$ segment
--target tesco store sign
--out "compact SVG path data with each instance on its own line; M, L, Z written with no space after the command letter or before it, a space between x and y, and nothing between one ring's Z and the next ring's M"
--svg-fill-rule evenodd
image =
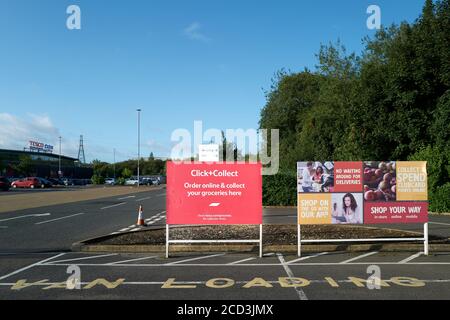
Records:
M29 143L30 151L46 152L51 153L53 152L53 148L54 148L52 145L46 144L40 142L32 141L30 139Z

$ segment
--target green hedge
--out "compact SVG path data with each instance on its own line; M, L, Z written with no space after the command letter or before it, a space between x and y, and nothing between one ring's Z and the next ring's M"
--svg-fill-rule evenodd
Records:
M94 174L91 179L91 180L94 185L101 185L105 183L105 178L99 175L96 175Z
M437 188L435 192L431 194L430 199L430 203L429 210L433 212L450 212L450 183L448 183L444 185Z
M277 174L272 176L263 176L263 206L289 206L296 205L297 202L296 197L297 196L296 173L295 171L281 171Z

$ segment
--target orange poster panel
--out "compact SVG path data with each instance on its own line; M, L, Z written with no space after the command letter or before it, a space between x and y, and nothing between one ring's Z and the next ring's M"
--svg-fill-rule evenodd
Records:
M332 198L331 194L323 193L316 194L312 194L298 193L298 223L302 225L330 224L332 223Z
M409 161L407 162L400 161L396 162L397 190L397 201L428 201L427 179L426 162L422 161Z

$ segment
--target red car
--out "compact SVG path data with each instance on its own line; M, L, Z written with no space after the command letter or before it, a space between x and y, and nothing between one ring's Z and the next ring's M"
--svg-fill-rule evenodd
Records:
M4 177L0 177L0 190L7 191L8 191L10 187L10 183L8 179Z
M41 182L38 178L34 177L29 177L15 181L11 184L11 187L16 188L38 188L42 187L42 183Z

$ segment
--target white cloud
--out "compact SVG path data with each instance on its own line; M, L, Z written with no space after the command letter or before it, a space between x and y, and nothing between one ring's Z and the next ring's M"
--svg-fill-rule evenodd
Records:
M156 154L161 154L164 156L168 155L169 154L171 149L170 148L169 146L161 144L155 140L151 139L152 140L147 141L147 145L146 145L150 150L151 153L152 151L155 155L156 157Z
M196 40L205 42L209 42L211 39L205 35L201 32L200 33L201 25L197 22L193 22L187 27L183 30L183 34L192 40Z
M58 141L59 131L56 127L54 127L49 117L44 115L28 114L28 119L22 119L8 113L0 113L0 147L7 149L22 149L28 146L30 140L37 140L46 143L53 144Z
M27 114L26 118L20 118L14 115L7 113L0 113L0 148L5 149L22 150L25 148L29 147L29 141L31 140L49 144L54 146L54 153L59 153L59 142L60 130L54 126L50 118L45 115ZM62 154L69 156L76 157L78 153L78 141L63 138L62 149Z
M24 117L20 117L9 113L0 113L0 149L24 150L24 148L29 148L29 141L31 140L49 144L54 146L53 152L59 155L59 136L62 136L62 154L70 157L77 158L79 145L79 135L63 133L54 125L49 116L45 115L28 114ZM86 161L89 162L95 159L99 159L103 161L113 162L113 148L97 141L88 136L84 136L84 144ZM161 155L165 155L170 153L170 146L165 145L160 143L155 140L150 140L144 145L156 154ZM116 148L116 162L137 158L135 151L124 148ZM141 152L141 155L147 157L151 153L145 154Z

